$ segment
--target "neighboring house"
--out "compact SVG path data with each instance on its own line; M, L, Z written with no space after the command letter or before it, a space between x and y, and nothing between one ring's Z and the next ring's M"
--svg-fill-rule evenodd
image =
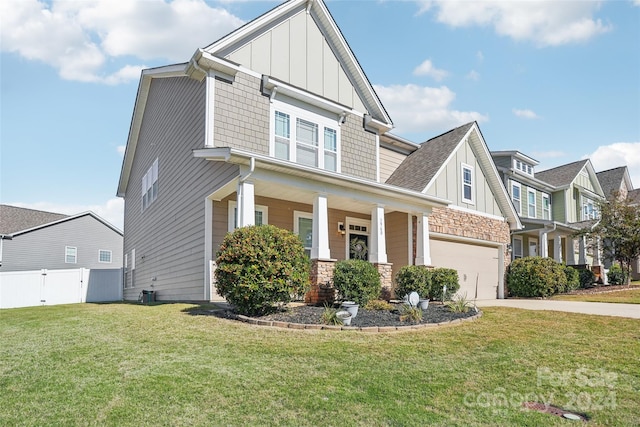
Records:
M361 254L378 268L384 286L391 288L394 272L408 264L457 267L463 291L472 299L478 286L478 298L495 298L501 293L510 229L519 229L520 223L499 178L477 124L473 122L419 145L388 133L394 125L322 0L293 0L280 5L202 50L198 49L188 63L149 69L142 72L117 193L125 202L124 231L125 299L136 299L142 289L154 289L159 300L211 300L217 298L213 281L216 253L226 233L237 227L267 223L299 233L312 261L312 288L306 298L314 303L325 299L321 286L332 278L335 261L354 257L352 242L361 242L367 251Z
M123 235L121 231L92 212L86 212L71 216L5 205L0 205L0 272L51 269L74 269L78 268L97 269L121 269L123 260Z
M498 171L524 226L523 230L513 232L511 238L513 259L529 256L550 257L570 265L600 265L599 252L590 250L585 239L574 237L574 233L594 223L598 219L597 202L604 199L604 194L590 160L582 160L539 172L535 171L538 161L518 151L493 151L492 155Z
M627 198L632 204L640 205L640 189L634 189L630 177L627 166L619 167L596 173L608 201L616 197L623 199ZM632 280L640 280L640 258L638 258L631 264L632 272ZM604 264L605 268L609 268L611 264L611 260L605 260Z

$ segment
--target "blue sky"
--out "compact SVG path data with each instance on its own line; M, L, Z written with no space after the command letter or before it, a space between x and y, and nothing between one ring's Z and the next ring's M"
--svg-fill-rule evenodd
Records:
M418 143L476 119L490 150L518 150L540 161L538 171L589 157L598 171L627 164L635 187L640 187L640 0L582 1L375 1L335 0L326 4L395 124L393 133ZM1 72L0 115L0 203L71 214L91 210L121 228L123 204L115 195L141 69L188 61L196 48L203 47L280 3L271 1L135 0L40 1L36 0L6 0L0 3Z

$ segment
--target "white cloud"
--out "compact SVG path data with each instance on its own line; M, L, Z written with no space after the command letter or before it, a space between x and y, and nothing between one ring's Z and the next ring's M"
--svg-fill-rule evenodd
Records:
M515 107L512 111L515 116L526 119L536 119L540 118L535 112L529 109L515 109Z
M448 74L448 72L444 70L436 68L432 63L430 59L423 61L419 66L414 69L413 74L421 76L422 75L426 75L432 77L435 81L440 81L445 78Z
M491 27L498 34L518 40L529 40L540 46L554 46L585 41L600 34L610 31L613 28L593 16L600 6L600 2L592 1L511 1L489 0L471 2L463 0L418 0L419 14L433 9L438 21L454 27L465 27L474 26Z
M145 60L160 59L174 61L187 61L197 46L204 47L241 25L243 21L223 9L210 7L202 0L175 0L117 1L108 0L78 1L53 0L50 4L36 0L6 0L0 3L2 50L15 53L27 59L41 61L57 69L63 79L87 82L115 84L137 79L143 64L115 65L116 71L109 70L115 60Z
M632 182L635 188L640 188L640 142L620 142L604 146L600 146L592 153L584 157L590 159L596 171L601 171L626 165L628 169Z
M488 116L472 111L460 111L452 109L451 105L455 99L455 93L445 86L437 88L419 86L412 84L407 85L373 86L376 92L387 109L394 123L398 133L408 133L432 131L439 131L452 128L473 121L483 122L488 120Z
M23 203L19 202L7 203L8 204L14 206L45 211L70 215L74 215L90 211L94 213L121 230L123 230L124 208L124 200L121 198L113 198L100 205L62 204L50 202Z
M466 79L474 81L479 81L480 79L480 75L477 71L473 70L472 70L466 75Z

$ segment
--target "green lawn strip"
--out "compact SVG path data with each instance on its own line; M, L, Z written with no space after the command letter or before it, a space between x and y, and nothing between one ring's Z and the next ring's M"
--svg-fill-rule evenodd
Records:
M209 316L195 316L184 311L193 305L175 304L144 306L130 304L82 305L5 310L0 313L0 388L0 425L174 425L403 425L565 425L562 419L520 408L523 401L551 398L549 403L588 413L594 425L639 425L640 377L635 356L640 354L640 324L638 320L488 307L480 320L454 326L400 333L372 334L358 332L298 331L254 326ZM603 375L616 376L601 384Z
M597 302L617 303L640 304L640 286L634 286L630 289L611 291L607 292L604 286L602 290L605 292L591 294L561 295L557 295L551 298L552 299L572 301Z

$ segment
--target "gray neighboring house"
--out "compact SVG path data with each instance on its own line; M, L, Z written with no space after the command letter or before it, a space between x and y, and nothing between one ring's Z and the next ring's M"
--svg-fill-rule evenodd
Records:
M44 269L73 269L77 268L98 269L121 269L123 264L123 232L92 212L87 212L69 216L61 214L23 208L7 205L0 205L0 272L37 270Z
M627 166L622 166L603 171L597 173L597 177L601 185L606 198L610 200L615 197L626 198L634 205L640 205L640 189L634 189L630 177ZM632 264L632 280L640 280L640 258L637 258ZM605 267L609 268L611 262L605 259Z

